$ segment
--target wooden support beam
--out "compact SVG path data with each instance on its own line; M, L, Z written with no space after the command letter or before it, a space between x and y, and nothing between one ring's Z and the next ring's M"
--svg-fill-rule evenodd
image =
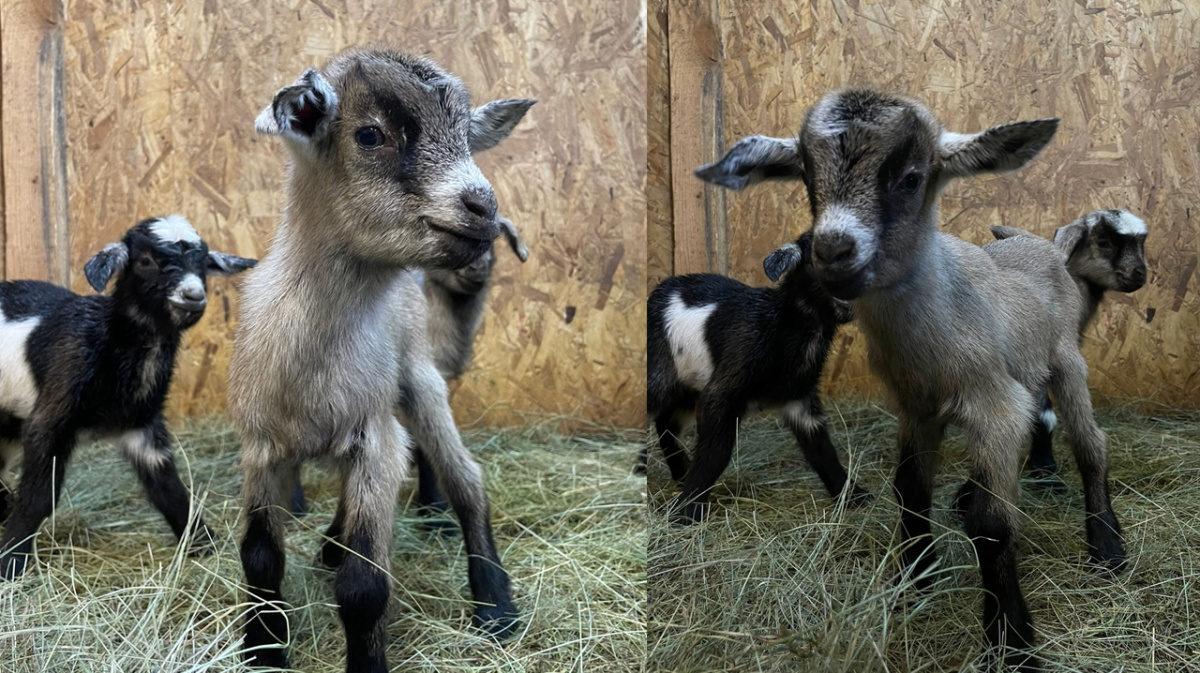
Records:
M4 235L4 273L6 278L32 278L67 284L69 269L65 119L63 107L64 72L63 67L62 4L56 0L5 0L0 9L0 145L2 152Z
M670 64L671 174L675 239L674 258L676 274L710 271L723 274L728 272L728 250L725 221L725 196L722 189L708 186L692 174L696 167L714 160L724 151L722 115L723 101L722 47L718 0L684 0L669 3L668 42Z

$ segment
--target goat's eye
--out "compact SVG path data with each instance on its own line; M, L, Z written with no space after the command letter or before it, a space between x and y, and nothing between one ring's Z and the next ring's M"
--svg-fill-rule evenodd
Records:
M371 126L359 128L355 133L355 138L358 145L364 149L373 149L379 147L384 144L385 137L381 130L376 127Z
M1097 238L1097 246L1102 250L1106 251L1111 250L1113 246L1112 242L1107 239L1101 238Z
M898 191L908 194L915 194L918 190L921 184L921 176L916 173L910 173L903 178L903 179L897 187Z
M143 255L138 258L138 265L139 269L150 270L157 268L157 264L153 257L149 255Z

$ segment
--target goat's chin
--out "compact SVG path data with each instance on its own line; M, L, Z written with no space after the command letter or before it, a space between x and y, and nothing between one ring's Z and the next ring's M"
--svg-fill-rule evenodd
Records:
M875 279L875 275L868 265L849 275L834 276L818 273L814 274L818 281L828 294L837 300L848 302L857 298L873 289Z
M196 324L204 314L204 310L196 311L191 311L183 310L172 307L169 311L172 322L180 331L187 330Z
M491 249L492 241L461 236L447 231L436 231L437 239L434 249L433 258L427 266L434 268L461 269L476 261Z

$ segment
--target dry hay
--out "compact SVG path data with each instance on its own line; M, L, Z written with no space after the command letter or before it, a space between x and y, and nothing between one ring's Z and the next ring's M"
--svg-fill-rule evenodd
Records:
M447 537L423 531L404 506L395 526L391 571L397 581L391 613L389 661L401 671L639 671L645 656L644 605L645 553L644 480L629 474L641 434L620 433L568 438L534 427L518 431L475 431L464 434L485 469L499 551L513 579L517 603L524 615L519 633L500 647L471 630L465 559L460 536ZM214 421L192 425L179 433L181 472L205 495L204 512L221 535L218 553L199 560L176 553L168 528L146 500L131 470L108 445L97 445L78 451L57 513L40 534L37 566L20 582L0 585L0 669L14 673L51 670L61 672L240 671L240 620L246 608L237 546L240 476L236 469L237 439L226 424ZM284 593L292 605L292 666L310 673L344 670L344 645L333 602L332 573L314 569L312 561L334 512L336 484L329 475L310 469L304 475L313 514L289 526Z
M936 589L906 607L892 581L898 514L889 484L896 463L895 420L879 405L844 401L827 403L834 442L849 452L851 472L876 496L874 504L856 511L834 506L787 432L772 418L752 419L741 430L733 464L717 484L710 520L692 529L670 529L666 515L667 499L678 492L660 460L653 461L650 475L648 671L983 671L978 565L958 518L947 506L966 473L964 443L956 431L949 434L935 491L934 529L941 570ZM1122 522L1129 559L1128 571L1113 581L1086 569L1082 493L1077 472L1063 441L1056 442L1070 492L1059 499L1024 488L1021 577L1049 671L1200 671L1200 483L1200 417L1138 416L1127 408L1102 411L1097 418L1109 437L1114 507Z

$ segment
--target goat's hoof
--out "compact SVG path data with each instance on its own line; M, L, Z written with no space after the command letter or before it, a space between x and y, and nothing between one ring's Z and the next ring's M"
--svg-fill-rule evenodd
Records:
M859 486L851 482L850 484L851 488L846 498L846 506L850 508L857 508L866 506L873 502L873 494Z
M643 463L638 463L634 465L630 473L635 476L645 476L647 473L647 466Z
M187 554L192 557L204 557L210 555L215 551L217 543L217 535L210 527L202 523L194 532L187 549Z
M254 668L277 669L289 669L289 663L288 658L285 648L281 646L279 647L267 647L246 653L245 663L249 667Z
M473 616L474 626L496 640L504 640L514 633L519 623L519 614L516 608L509 602L505 602L500 605L492 606L481 606L477 607Z
M1103 575L1114 577L1121 574L1125 569L1126 565L1124 550L1118 545L1110 545L1098 550L1094 548L1089 554L1089 561L1095 570Z
M14 581L22 577L26 572L28 560L28 553L12 551L0 557L0 579L7 581Z
M706 503L697 503L693 502L685 505L678 511L673 514L671 520L671 526L678 528L690 526L701 522L706 518L708 506Z

